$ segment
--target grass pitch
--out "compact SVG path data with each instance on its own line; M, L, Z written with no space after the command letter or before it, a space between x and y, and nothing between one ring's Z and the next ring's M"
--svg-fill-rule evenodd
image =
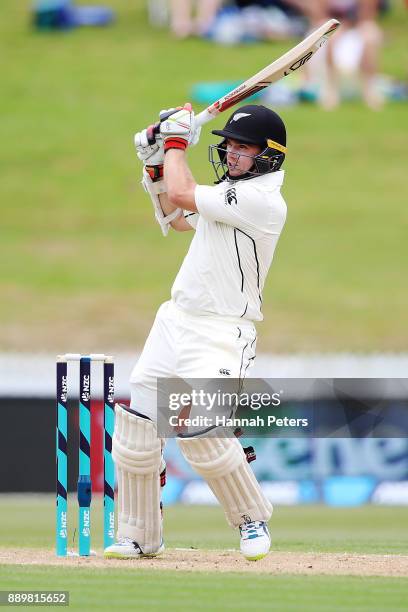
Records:
M405 507L364 506L351 508L329 508L325 506L286 507L282 506L275 508L271 523L273 550L301 552L336 552L384 554L408 554L407 512ZM0 495L0 546L8 548L41 548L50 549L54 547L55 497L46 495L10 495ZM217 507L173 505L165 508L165 541L168 548L223 549L238 548L237 534L227 526L221 509ZM98 547L102 541L102 516L101 500L96 496L92 503L92 522L93 546ZM73 542L77 513L77 502L73 495L69 501L69 543ZM32 528L26 529L28 517Z
M160 302L168 298L170 287L192 236L174 233L165 241L153 219L151 205L139 185L140 169L132 144L132 134L154 120L158 110L189 100L191 86L202 80L245 79L292 45L292 41L225 48L200 40L174 41L166 31L152 29L147 23L145 1L110 0L117 13L117 23L105 29L81 29L61 34L39 34L30 29L30 1L3 0L0 28L0 51L2 58L2 95L0 99L0 127L2 135L0 200L2 204L0 262L2 300L0 306L2 350L67 350L68 345L83 353L138 347L143 341ZM405 265L408 249L404 231L408 221L404 190L407 163L406 142L407 104L391 103L380 113L369 112L358 102L344 105L332 114L311 106L282 109L289 133L285 194L289 209L288 220L265 291L265 322L261 327L259 351L344 350L407 350ZM384 22L386 37L381 69L392 76L403 78L408 60L406 41L408 14L400 0ZM215 141L205 127L200 145L189 153L192 167L198 182L211 182L213 173L207 161L206 145ZM225 116L212 123L214 128L224 124Z
M175 547L194 547L193 558L198 558L210 549L218 549L225 558L225 562L231 562L228 549L237 548L236 534L227 527L220 508L171 506L165 509L166 544L173 560L180 554L180 565L175 561L174 569L151 569L138 562L125 565L123 569L106 561L103 567L87 564L75 567L65 561L60 566L34 565L36 550L52 549L54 541L54 496L4 496L0 497L0 531L1 551L8 549L16 557L26 549L31 548L31 556L24 555L24 564L0 564L0 590L69 590L71 608L103 610L112 608L158 610L219 610L304 610L308 611L341 610L407 610L408 585L406 577L336 575L336 567L327 575L306 575L313 571L312 565L305 565L303 570L290 573L282 562L292 550L293 559L313 552L316 562L320 554L331 553L343 566L348 556L335 557L336 552L359 553L362 564L381 553L383 566L388 565L387 557L391 552L393 563L406 562L408 551L406 535L406 509L369 507L339 509L320 507L278 507L271 522L273 544L271 556L276 562L276 572L266 574L261 562L249 564L248 570L225 572L221 563L210 572L181 561L183 553L176 553ZM101 513L100 500L96 498L93 519L94 545L101 541ZM71 517L76 511L76 503L72 498Z
M169 572L154 573L143 570L79 570L54 568L7 567L1 566L0 587L5 590L46 590L68 590L70 594L70 608L82 610L93 610L116 609L156 611L224 610L260 610L297 611L302 610L310 612L335 610L340 611L346 610L363 611L406 610L408 588L405 579L391 578L375 578L299 576L262 576L238 574L217 574Z

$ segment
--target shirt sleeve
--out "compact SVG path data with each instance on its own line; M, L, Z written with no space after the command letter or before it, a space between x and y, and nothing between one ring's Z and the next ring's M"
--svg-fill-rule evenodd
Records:
M199 217L199 214L195 212L184 211L184 218L190 225L193 229L196 229Z
M262 232L267 231L270 214L270 208L267 195L261 188L256 188L245 182L239 183L232 184L224 183L214 186L197 185L195 191L195 200L198 211L205 220L212 221L218 221L246 231L255 231Z

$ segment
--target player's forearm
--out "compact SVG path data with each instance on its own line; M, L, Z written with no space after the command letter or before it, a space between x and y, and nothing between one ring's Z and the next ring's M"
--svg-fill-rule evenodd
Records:
M183 215L180 210L180 215L170 222L171 227L177 231L189 231L193 229L191 225L185 220ZM170 203L166 193L159 194L160 205L165 216L167 216L179 208L174 205Z
M177 149L171 149L165 154L164 171L164 178L167 190L167 196L171 205L193 212L197 212L194 195L196 183L192 174L187 164L186 159L185 152Z

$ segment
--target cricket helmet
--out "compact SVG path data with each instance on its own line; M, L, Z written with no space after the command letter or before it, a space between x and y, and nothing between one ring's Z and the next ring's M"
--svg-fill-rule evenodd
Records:
M246 105L237 109L229 118L224 128L220 130L212 130L213 134L223 137L222 142L218 145L211 145L209 149L210 160L215 170L218 180L228 179L228 168L225 162L227 138L230 138L246 144L253 144L261 146L261 152L253 157L254 163L251 170L243 175L233 179L238 180L250 178L279 170L285 158L286 150L286 129L283 121L277 113L272 110L261 105ZM220 160L216 159L215 153L216 152Z

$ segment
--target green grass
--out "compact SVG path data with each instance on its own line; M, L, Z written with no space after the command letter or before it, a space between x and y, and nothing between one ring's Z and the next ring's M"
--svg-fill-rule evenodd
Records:
M70 608L83 610L117 609L176 610L248 610L300 610L310 612L336 610L382 611L407 609L408 585L406 579L377 577L278 575L210 572L151 571L142 568L132 569L65 568L46 566L0 566L0 590L68 590L70 594ZM369 506L343 509L318 506L278 507L270 523L274 551L309 551L408 554L408 543L406 535L406 509ZM18 548L52 548L54 544L54 496L2 495L0 499L0 547ZM237 536L226 524L220 508L171 506L165 509L165 534L167 547L196 547L202 549L237 548ZM95 498L92 530L95 548L101 541L101 501ZM76 513L76 502L71 498L70 513Z
M406 610L408 588L406 580L397 578L377 578L298 576L275 576L231 574L198 574L168 571L157 573L144 570L93 570L28 567L0 566L0 588L10 590L46 589L68 590L70 594L70 608L77 609L143 609L148 611L177 610L249 610L277 610L330 611L356 610L363 611Z
M376 553L381 554L408 554L408 547L406 507L394 507L366 506L350 508L333 508L322 506L309 506L287 507L281 506L276 508L270 524L274 550L289 551ZM2 495L0 499L0 542L2 547L17 548L53 548L55 541L55 515L54 496L28 496ZM229 528L219 507L182 506L174 505L165 508L165 542L168 547L191 547L203 549L238 548L237 533ZM94 513L92 517L93 545L96 549L102 544L102 523L100 498L93 500ZM69 508L70 543L73 537L77 510L76 498L72 497ZM27 516L29 516L31 528L27 529Z
M158 304L166 298L191 237L175 233L165 241L152 218L151 206L139 185L140 170L132 145L132 134L153 120L160 109L188 100L191 86L198 80L244 79L291 45L291 41L223 49L201 40L173 41L166 31L154 31L147 24L144 1L111 0L119 16L115 26L104 29L81 29L65 34L39 34L29 28L29 1L3 0L0 28L0 53L2 57L2 95L0 99L0 127L2 135L0 200L2 204L0 251L1 302L0 307L0 349L37 349L91 351L132 348L143 342ZM290 138L285 193L289 209L288 220L265 291L265 323L261 328L260 350L288 351L311 350L403 350L407 348L405 263L408 253L404 230L408 221L405 192L407 156L404 127L408 119L408 105L391 103L380 113L368 112L360 103L351 103L330 114L309 105L282 110ZM406 38L408 14L399 0L395 2L395 11L385 20L386 38L381 69L401 79L408 61ZM191 151L190 161L198 182L212 181L205 147L213 140L206 128L199 147ZM223 117L214 122L214 127L224 124Z

